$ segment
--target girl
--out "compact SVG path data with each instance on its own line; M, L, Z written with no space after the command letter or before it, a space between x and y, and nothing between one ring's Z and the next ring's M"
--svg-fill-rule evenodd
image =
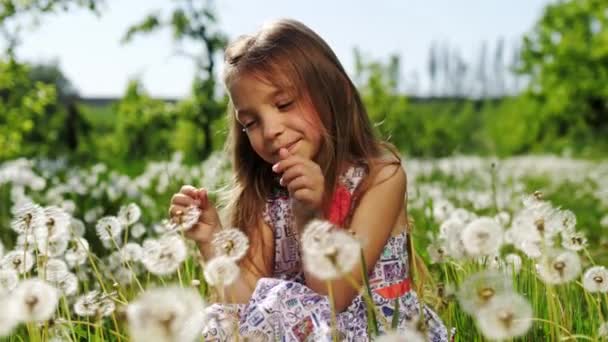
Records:
M447 341L446 329L436 314L425 306L420 306L410 283L406 228L406 177L395 149L376 138L357 89L326 42L305 25L293 20L279 20L269 24L253 35L241 37L230 45L225 52L224 81L230 97L230 128L229 144L235 176L235 184L227 199L226 209L232 226L241 228L250 237L251 247L241 265L241 272L237 281L224 289L233 304L214 304L209 310L211 325L205 332L206 340L230 340L232 331L224 322L239 320L239 334L257 339L301 341L311 338L315 340L329 336L330 309L327 283L316 278L302 268L298 237L306 223L313 218L321 218L350 231L364 241L363 252L369 273L372 296L380 322L391 322L396 306L399 310L400 326L423 323L428 339L434 341ZM331 281L339 333L343 339L360 341L368 341L366 308L362 296L344 279ZM196 227L188 232L188 236L197 242L203 257L209 260L213 255L210 238L222 225L217 210L207 198L206 190L185 186L172 199L170 211L173 216L196 202L203 213ZM362 283L361 264L357 264L349 276Z

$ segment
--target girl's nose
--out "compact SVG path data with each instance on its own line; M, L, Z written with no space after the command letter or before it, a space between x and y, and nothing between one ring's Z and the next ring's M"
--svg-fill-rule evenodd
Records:
M264 123L263 132L265 138L271 140L282 134L284 130L284 126L280 119L274 118L275 119L270 119L268 120Z

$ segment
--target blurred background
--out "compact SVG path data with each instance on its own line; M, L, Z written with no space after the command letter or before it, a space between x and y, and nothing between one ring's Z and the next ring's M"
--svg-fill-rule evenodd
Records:
M328 41L359 88L380 134L395 144L406 157L427 158L466 155L509 157L515 155L552 153L563 156L602 159L608 151L608 3L604 0L527 0L503 1L496 0L354 1L310 1L304 2L224 0L220 1L172 0L131 1L103 0L1 0L0 5L0 162L21 157L63 158L80 166L101 162L128 174L140 174L148 160L164 160L179 150L187 163L198 163L223 146L226 137L225 118L226 97L220 79L224 46L239 35L252 32L267 20L285 16L301 20Z

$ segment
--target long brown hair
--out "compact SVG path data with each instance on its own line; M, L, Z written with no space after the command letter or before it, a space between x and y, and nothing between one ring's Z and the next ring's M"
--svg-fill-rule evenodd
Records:
M325 189L330 189L324 194L323 209L329 205L342 167L349 164L363 164L375 173L376 167L368 167L389 160L384 158L389 152L396 158L390 158L390 163L400 164L400 158L395 148L376 137L358 91L334 53L325 41L307 26L295 20L283 19L266 24L255 34L242 36L228 46L225 52L224 69L224 83L228 84L244 74L253 75L280 88L293 93L312 105L319 117L322 135L322 142L315 161L319 164L325 177ZM266 201L270 195L275 181L271 166L254 152L248 138L235 118L234 109L229 104L229 135L226 147L231 156L234 174L234 185L225 195L227 213L232 226L241 228L251 239L250 257L261 247L261 235L258 229ZM370 186L364 181L357 191L363 193ZM375 179L371 172L365 180ZM259 267L250 263L258 272Z

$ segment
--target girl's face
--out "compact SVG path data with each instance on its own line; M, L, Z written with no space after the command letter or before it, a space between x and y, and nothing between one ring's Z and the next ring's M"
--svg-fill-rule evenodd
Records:
M251 75L242 75L228 84L228 89L235 111L236 119L243 127L252 147L260 157L270 164L274 164L280 160L278 153L280 148L287 148L290 153L314 160L318 153L321 143L321 125L318 119L318 115L312 105L301 96L296 98L283 89L278 88Z

